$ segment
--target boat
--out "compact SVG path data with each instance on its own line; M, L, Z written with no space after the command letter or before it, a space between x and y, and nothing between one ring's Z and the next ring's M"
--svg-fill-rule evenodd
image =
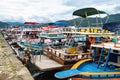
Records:
M95 43L91 45L91 50L93 47L94 51L93 54L93 58L89 59L84 59L80 60L71 67L72 68L64 71L62 71L55 73L55 77L59 79L71 78L72 80L77 79L83 79L87 80L92 79L104 79L102 80L106 79L113 78L119 79L120 77L120 71L119 66L120 68L119 61L120 58L118 57L117 57L119 54L120 48L118 47L116 47L115 43L117 43L117 42L115 39L114 42L110 42L106 43L107 42L102 43L102 42L98 44ZM92 15L102 13L100 14L104 14L105 12L98 10L94 8L82 8L84 9L76 10L73 14L73 15L77 15L79 16L86 17ZM92 32L92 35L96 37L97 32L99 36L103 36L101 37L108 35L106 36L111 36L115 33L110 33L108 30L106 33L102 33L107 30L103 30L103 28L99 33L98 31L94 33L90 30L88 31L87 35L91 35ZM82 34L86 34L85 31L83 31L84 33ZM116 59L112 57L115 57L116 56ZM119 42L118 45L119 47ZM99 47L99 51L98 49Z
M32 48L40 48L52 45L53 44L51 40L49 39L53 36L49 37L49 35L47 35L50 30L54 28L58 28L58 26L43 26L39 28L23 28L23 31L22 29L21 34L19 38L18 36L17 43L19 43L19 45L23 47L24 45L24 47L27 46L27 47L30 46ZM23 24L39 24L36 22L26 22Z

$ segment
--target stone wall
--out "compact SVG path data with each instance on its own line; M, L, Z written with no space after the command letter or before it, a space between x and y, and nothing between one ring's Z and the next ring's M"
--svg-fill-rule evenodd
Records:
M34 80L27 68L17 59L15 54L14 53L14 52L4 39L2 35L0 33L0 80Z

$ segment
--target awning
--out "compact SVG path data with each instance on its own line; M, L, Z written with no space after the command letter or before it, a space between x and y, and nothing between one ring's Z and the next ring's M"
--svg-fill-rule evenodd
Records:
M45 31L51 30L55 28L58 28L58 26L45 26L40 28L43 30L47 30Z
M84 9L80 9L73 12L73 15L80 16L85 18L85 17L97 14L108 14L106 12L99 10L98 10L94 8L82 8Z
M24 24L40 24L37 22L24 22Z

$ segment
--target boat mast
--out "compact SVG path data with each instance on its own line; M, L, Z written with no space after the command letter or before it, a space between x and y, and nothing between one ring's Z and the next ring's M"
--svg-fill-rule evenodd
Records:
M88 23L88 27L90 28L90 24L87 14L86 10L85 13L86 19Z

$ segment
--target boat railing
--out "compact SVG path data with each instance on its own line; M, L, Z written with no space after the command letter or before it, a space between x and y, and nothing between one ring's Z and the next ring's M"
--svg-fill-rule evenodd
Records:
M55 49L49 47L48 49L47 47L47 52L53 54L54 56L59 58L65 61L67 61L78 60L79 59L79 55L81 54L69 54L64 51L59 50L55 50Z

